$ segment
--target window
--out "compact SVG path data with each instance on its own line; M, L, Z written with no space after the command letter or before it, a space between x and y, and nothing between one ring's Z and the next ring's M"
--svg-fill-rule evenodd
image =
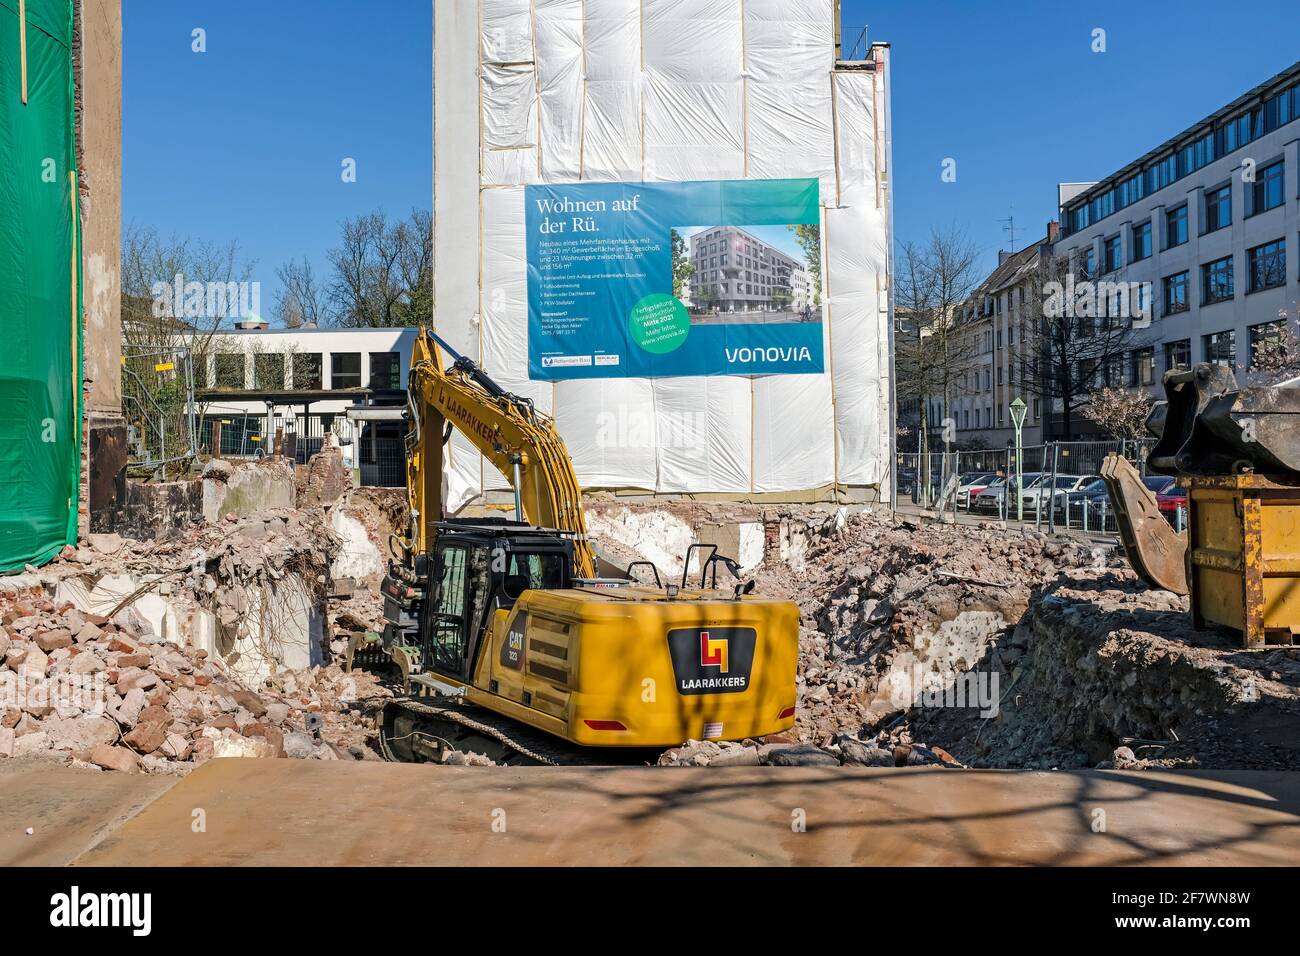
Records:
M228 353L215 355L215 368L214 387L218 389L245 389L245 355L241 353Z
M369 388L374 389L388 389L395 390L400 389L400 353L393 352L371 353L370 355L370 381Z
M1246 216L1250 216L1267 211L1282 205L1284 195L1283 191L1284 163L1281 159L1255 171L1255 182L1245 184Z
M285 372L284 355L279 353L254 354L254 388L261 390L283 390L285 386Z
M1164 358L1166 371L1182 368L1190 368L1191 362L1191 343L1189 339L1184 339L1179 341L1169 342L1164 345Z
M1121 238L1118 234L1104 240L1104 268L1107 273L1117 271L1123 265L1122 254Z
M1129 382L1129 386L1149 386L1154 384L1155 376L1155 354L1153 346L1134 350L1131 355Z
M1228 330L1203 336L1203 345L1205 361L1231 369L1235 368L1236 362L1236 351L1235 330Z
M1189 307L1188 294L1189 274L1188 270L1176 274L1164 277L1163 282L1164 307L1163 314L1167 316L1186 311Z
M319 390L323 389L322 378L322 353L302 353L292 355L291 360L293 380L292 387L299 390Z
M1183 204L1174 209L1168 210L1165 215L1166 221L1166 228L1165 249L1172 248L1187 242L1188 236L1187 203Z
M360 353L331 353L331 389L359 388L361 384L361 358Z
M1148 258L1152 254L1151 231L1151 223L1149 219L1132 227L1132 254L1131 261L1139 261Z
M1202 265L1202 304L1206 305L1232 299L1234 294L1233 267L1233 258L1230 256Z
M1206 190L1204 199L1205 207L1204 227L1202 231L1203 235L1225 227L1231 223L1231 186L1228 182L1212 190Z
M1287 322L1285 318L1249 327L1249 338L1251 361L1252 366L1258 365L1261 357L1261 350L1269 346L1276 347L1284 343L1287 327Z
M1248 272L1248 293L1285 285L1286 262L1285 239L1280 239L1272 242L1247 250Z
M1096 260L1095 249L1090 245L1085 253L1084 266L1084 276L1087 278L1093 278L1097 274L1096 269Z

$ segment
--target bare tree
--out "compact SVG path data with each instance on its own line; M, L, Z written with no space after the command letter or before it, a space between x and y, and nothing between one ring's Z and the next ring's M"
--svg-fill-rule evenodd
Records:
M277 268L277 276L282 286L277 296L275 311L277 319L285 328L297 328L307 325L321 326L326 323L328 303L326 292L318 283L311 262L304 258L300 265L295 259Z
M342 222L340 246L330 250L328 256L333 272L329 288L333 323L348 327L414 326L430 320L433 304L432 267L432 216L426 211L415 211L405 220L390 222L382 210Z
M243 258L236 242L221 244L186 238L163 239L153 228L131 224L123 237L121 267L123 365L122 369L124 413L134 430L136 454L143 458L172 460L188 446L189 395L181 357L188 353L196 389L207 385L208 358L221 350L219 332L224 321L260 309L258 286L250 281L254 263ZM173 471L183 470L184 461L168 466Z
M927 454L930 429L929 404L935 397L942 400L944 418L950 417L950 408L965 374L974 366L979 344L960 327L960 307L978 283L976 247L957 229L933 229L925 244L904 243L896 280L897 312L903 317L895 333L897 393L900 400L915 399L919 405L919 435L921 455ZM921 480L928 481L930 469L922 467Z
M1022 332L1024 345L1019 356L1019 379L1028 391L1041 397L1046 415L1061 413L1064 441L1074 438L1074 422L1100 386L1124 386L1124 359L1136 341L1135 319L1150 318L1149 287L1144 302L1138 302L1127 283L1097 282L1066 257L1055 256L1045 249L1039 257L1036 284L1039 294L1026 299Z

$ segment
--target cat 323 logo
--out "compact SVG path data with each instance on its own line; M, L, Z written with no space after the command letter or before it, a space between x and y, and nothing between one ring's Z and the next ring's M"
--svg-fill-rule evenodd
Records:
M756 643L756 631L751 628L722 627L718 628L682 628L669 631L668 638L677 690L684 695L692 695L743 692L748 688Z

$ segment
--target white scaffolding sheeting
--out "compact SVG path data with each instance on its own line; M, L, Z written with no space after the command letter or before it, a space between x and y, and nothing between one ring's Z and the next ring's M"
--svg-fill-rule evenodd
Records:
M456 11L439 18L435 53L477 31L479 182L478 223L478 311L472 316L437 313L437 327L505 387L533 399L539 409L555 415L583 486L699 493L794 493L837 485L884 486L889 470L888 198L880 174L886 167L886 67L836 69L833 0L461 0ZM524 185L532 183L807 178L821 181L825 374L817 375L586 379L553 383L528 380L528 325ZM449 456L448 507L454 509L484 490L507 488L507 483L457 436ZM453 115L437 117L435 155L444 156L475 128ZM469 278L442 268L436 275L438 301L467 301L462 289L444 297L443 287ZM460 222L437 222L472 242ZM459 184L439 177L440 190Z

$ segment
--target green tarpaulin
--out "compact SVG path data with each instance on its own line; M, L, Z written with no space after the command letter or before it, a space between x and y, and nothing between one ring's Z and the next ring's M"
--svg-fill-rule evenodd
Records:
M76 537L80 436L80 295L75 173L75 138L71 0L0 0L0 572L48 561Z

